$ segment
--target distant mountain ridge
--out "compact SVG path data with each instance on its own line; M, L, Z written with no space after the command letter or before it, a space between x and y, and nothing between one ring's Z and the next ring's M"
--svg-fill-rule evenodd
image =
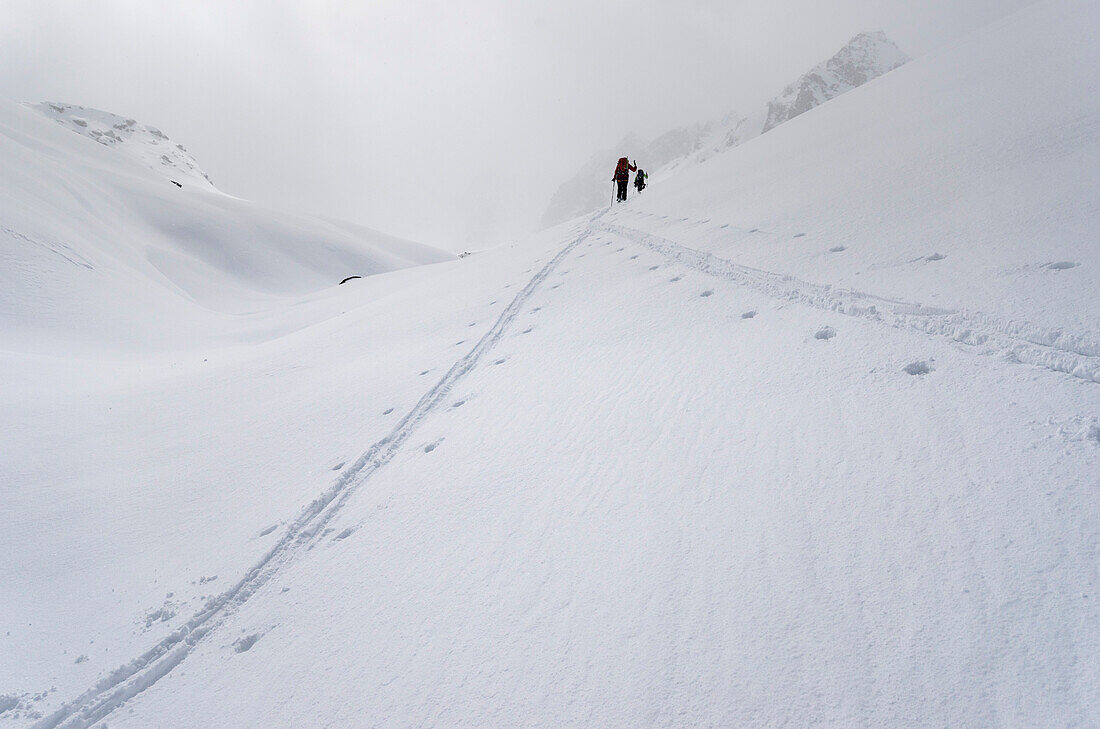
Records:
M55 102L28 103L23 105L49 118L76 133L115 149L145 166L180 184L187 182L211 190L216 189L209 176L182 144L174 143L158 128L140 123L133 119L96 109Z
M871 33L861 33L854 38L832 58L814 68L784 90L781 95L769 103L767 118L761 131L763 133L823 103L863 84L906 63L910 59L881 31Z
M732 112L721 120L673 129L647 143L631 133L612 149L595 154L575 176L561 185L552 197L542 219L542 227L548 227L597 209L610 199L610 171L619 157L627 153L651 174L667 174L688 164L697 164L720 152L748 141L799 115L906 63L910 58L881 31L859 33L833 56L804 74L788 86L764 108L747 117Z

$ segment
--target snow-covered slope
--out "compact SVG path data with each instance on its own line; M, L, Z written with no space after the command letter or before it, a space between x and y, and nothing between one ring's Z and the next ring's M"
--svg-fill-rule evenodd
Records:
M1048 358L1068 357L1067 364L1100 355L1100 269L1091 264L1098 252L1100 168L1095 137L1100 110L1090 48L1073 45L1058 49L1060 26L997 46L960 44L899 69L885 78L802 115L767 134L665 180L629 205L649 231L747 266L869 296L852 298L851 306L887 309L886 299L921 303L931 311L969 313L986 321L972 328L967 318L952 323L959 338L979 344L991 326L1030 341ZM992 28L983 38L989 45L998 37ZM1091 363L1082 372L1092 378L1097 372ZM928 326L943 324L933 316Z
M855 37L833 57L813 69L785 89L781 95L769 103L767 116L761 134L807 111L866 83L906 63L909 59L882 31L874 33L863 33Z
M182 144L174 143L159 129L104 111L55 102L26 103L25 105L77 133L110 147L150 168L159 172L166 178L181 183L195 184L206 189L215 189L212 181Z
M627 154L656 179L701 162L722 151L745 142L814 107L839 96L904 64L909 59L882 31L858 34L836 54L792 83L763 109L747 117L731 112L719 121L674 129L647 143L632 135L625 137L615 148L594 155L578 174L563 184L554 194L542 220L544 227L557 224L598 209L609 192L610 172L618 158Z
M544 228L559 224L596 209L608 202L612 196L612 176L617 160L625 154L622 150L639 149L643 144L639 137L629 133L615 149L604 150L592 156L576 176L562 184L553 195L543 216L542 223Z
M0 350L0 555L0 727L600 726L1077 727L1097 725L1100 702L1100 510L1100 326L1097 180L1100 148L1100 52L1092 38L1100 7L1085 0L1047 0L671 178L625 206L546 231L522 243L435 266L408 268L302 296L293 305L239 318L236 335L183 350L73 359Z
M191 337L215 335L237 327L225 314L259 310L281 297L298 295L336 285L348 275L367 275L450 258L446 253L379 233L268 209L215 191L187 153L162 140L154 129L101 112L53 104L31 108L0 100L0 278L0 325L7 349L49 352L79 350L82 346L144 348L154 343L172 347ZM169 164L155 162L162 145Z

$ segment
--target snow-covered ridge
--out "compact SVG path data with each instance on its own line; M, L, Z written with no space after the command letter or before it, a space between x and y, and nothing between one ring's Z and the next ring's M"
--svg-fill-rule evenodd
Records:
M39 102L25 105L77 133L114 149L134 159L178 184L191 183L211 190L216 189L209 176L182 144L173 142L158 128L105 111L73 105L53 102Z
M1100 5L1090 0L1045 0L756 139L660 179L650 195L471 257L333 285L333 275L355 266L350 241L244 203L200 188L177 188L118 153L0 99L0 555L0 729L162 729L345 726L497 727L517 716L536 726L1095 727L1100 695L1100 625L1095 566L1100 563L1100 296L1100 165L1100 50L1089 32L1100 24ZM230 317L169 293L168 283L193 296L255 291ZM132 329L135 352L113 346ZM158 329L174 340L155 351Z
M817 66L785 89L782 94L768 104L768 115L761 132L766 132L778 125L892 70L906 63L910 59L881 31L871 33L861 33L854 38L832 58Z
M859 33L832 57L812 69L788 86L764 108L747 117L733 112L716 121L673 129L646 143L631 133L614 148L595 154L578 174L561 185L552 198L542 220L543 227L548 227L594 210L604 204L610 176L615 160L626 153L652 176L660 176L706 160L718 153L748 141L807 111L866 83L906 63L910 58L881 31Z

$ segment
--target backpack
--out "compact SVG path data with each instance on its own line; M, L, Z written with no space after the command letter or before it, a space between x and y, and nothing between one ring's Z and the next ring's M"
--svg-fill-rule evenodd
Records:
M616 180L628 179L629 162L626 157L622 157L618 161L614 176Z

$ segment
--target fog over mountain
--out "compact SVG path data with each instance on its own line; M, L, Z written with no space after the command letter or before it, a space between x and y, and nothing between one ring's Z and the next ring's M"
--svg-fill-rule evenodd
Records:
M424 0L375 0L370 3L271 3L260 0L175 2L164 0L3 0L0 27L0 97L18 101L56 101L105 110L152 125L185 144L223 191L270 206L354 222L453 251L484 248L536 229L554 191L592 156L632 131L649 140L671 129L756 110L807 69L830 56L861 30L881 29L916 58L1024 5L1028 0L839 0L825 4L808 0L658 2L563 0L473 0L459 4Z
M29 88L0 107L0 729L299 729L317 727L1065 727L1100 727L1100 466L1100 5L1094 0L1041 0L1010 12L980 3L756 3L374 3L364 6L90 2L11 5L2 18L39 19L4 35L6 58L39 60L0 65L0 89ZM621 144L561 188L557 224L492 246L495 235L539 213L559 181L617 139ZM626 152L653 173L649 189L610 205L611 160ZM71 62L90 48L116 51L117 74ZM733 86L740 71L769 85L746 101ZM724 63L735 38L760 63ZM428 244L470 243L460 256ZM143 44L109 46L123 31Z
M833 56L801 76L788 86L763 109L744 117L732 111L720 120L674 129L646 143L634 134L628 134L614 147L594 155L578 174L562 184L554 194L542 218L542 226L548 227L596 209L607 202L609 181L617 159L626 154L656 179L672 169L704 161L716 153L747 141L825 102L899 67L910 59L882 32L859 34Z
M172 142L160 129L109 112L54 102L40 102L23 104L75 132L114 149L152 169L160 171L169 180L186 181L190 184L197 184L203 188L216 189L209 176L182 144Z

